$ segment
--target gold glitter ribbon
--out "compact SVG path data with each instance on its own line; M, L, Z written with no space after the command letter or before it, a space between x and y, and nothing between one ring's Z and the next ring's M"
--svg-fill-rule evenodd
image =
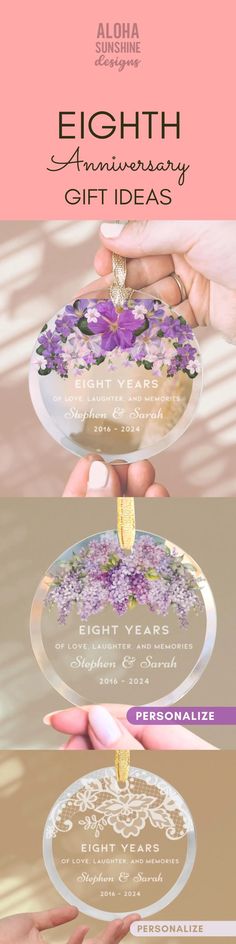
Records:
M115 753L115 767L117 780L119 785L124 785L128 779L129 774L130 760L130 750L117 750Z
M110 291L110 296L115 308L119 310L123 308L125 301L129 298L132 293L132 290L125 287L126 275L126 262L125 258L117 254L113 253L112 256L112 264L113 280Z
M122 549L128 550L132 550L135 539L135 513L134 498L125 496L117 498L117 531L120 545ZM115 767L117 780L119 785L124 785L128 779L130 763L130 751L126 750L117 750L115 753Z
M117 531L120 547L124 550L131 551L133 547L135 539L135 511L134 498L123 496L117 498Z

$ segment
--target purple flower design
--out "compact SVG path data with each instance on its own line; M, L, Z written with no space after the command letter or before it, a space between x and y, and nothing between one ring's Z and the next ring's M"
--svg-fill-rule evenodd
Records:
M39 336L38 340L40 345L43 347L43 355L47 357L47 354L51 355L51 353L59 350L61 342L60 336L55 332L50 331L52 330L47 330Z
M89 618L91 614L103 610L109 603L117 613L123 614L138 603L148 606L151 611L165 616L171 606L175 609L181 625L186 628L190 610L200 610L202 605L199 595L197 579L175 551L171 552L169 548L156 542L152 535L137 536L132 554L128 556L121 549L116 535L102 535L100 539L91 539L86 546L79 549L79 553L60 565L57 573L54 577L46 599L46 605L57 607L59 623L65 623L74 603L78 613L83 619Z
M41 356L45 359L47 371L55 369L62 377L67 377L67 370L63 355L60 336L55 332L48 330L43 333L39 336L40 352Z
M150 325L155 324L161 324L162 326L162 321L164 314L165 316L165 311L163 307L152 302L152 307L149 312L150 324Z
M175 317L172 315L163 317L161 321L160 328L162 335L177 342L183 343L187 339L192 339L193 335L192 329L182 317L182 316ZM159 312L160 315L160 309Z
M182 370L192 379L198 374L198 354L192 329L181 316L177 317L158 301L147 299L143 300L134 296L125 303L122 309L116 309L111 299L98 300L85 298L77 300L74 305L67 305L61 313L57 316L52 330L45 325L39 337L36 352L40 356L39 374L48 374L53 370L63 377L68 377L69 373L77 374L94 366L99 366L106 357L108 369L114 369L115 365L112 351L119 350L121 366L127 367L135 363L153 371L154 375L172 377Z
M96 307L98 314L97 318L93 308L89 317L89 308L87 312L87 318L90 330L95 334L101 335L101 351L105 353L114 350L117 346L124 350L133 346L135 338L135 332L140 325L145 323L145 318L144 314L138 314L127 307L118 312L114 307L112 301L107 301L97 303Z
M144 298L144 301L140 298L134 300L134 307L137 308L138 306L142 308L153 317L155 316L161 316L165 314L165 310L162 304L158 301L154 299L148 299Z
M167 373L168 376L174 376L179 370L186 371L189 366L189 364L194 363L194 350L192 346L187 344L182 347L176 349L176 355L172 359L170 365L168 366Z
M72 305L67 305L64 310L63 314L56 319L55 326L58 334L67 339L73 330L73 329L78 322L78 314L75 314L75 311Z

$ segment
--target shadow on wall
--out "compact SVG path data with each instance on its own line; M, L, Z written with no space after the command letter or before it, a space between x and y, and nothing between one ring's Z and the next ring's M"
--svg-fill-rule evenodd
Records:
M93 260L98 243L99 222L90 221L72 222L68 221L9 221L1 223L0 262L0 290L1 356L0 361L2 410L0 440L1 453L0 474L0 495L53 496L61 494L66 480L76 461L75 457L65 451L51 439L41 426L34 412L28 393L28 365L35 339L44 322L65 303L74 297L82 287L94 278ZM198 413L189 430L171 449L154 460L159 479L166 484L172 495L232 496L236 494L235 474L235 444L236 410L233 393L236 363L236 350L208 329L199 329L198 334L203 354L204 378L204 390Z

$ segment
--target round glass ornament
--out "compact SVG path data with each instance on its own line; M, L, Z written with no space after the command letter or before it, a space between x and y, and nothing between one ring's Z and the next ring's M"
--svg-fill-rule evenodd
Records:
M137 911L143 917L157 913L172 902L181 892L188 880L194 865L196 850L195 832L192 817L181 795L170 785L154 773L131 767L127 783L119 784L112 766L91 772L77 780L58 798L48 816L44 830L43 847L44 862L51 881L58 892L69 903L76 906L85 914L103 920L124 917Z
M90 536L67 550L51 565L38 587L32 604L30 628L32 645L38 664L52 686L72 704L94 704L104 701L129 705L149 704L160 705L174 704L185 696L198 681L208 663L214 647L216 631L216 611L211 588L197 563L180 548L162 537L137 530L131 554L121 549L116 530Z
M193 330L175 310L159 299L155 299L143 292L129 289L123 290L122 301L111 295L112 289L83 297L64 307L44 325L35 345L31 360L29 384L32 401L40 421L55 440L79 457L92 452L99 453L108 461L133 461L150 457L167 448L183 434L192 420L198 404L202 386L202 371L199 347Z

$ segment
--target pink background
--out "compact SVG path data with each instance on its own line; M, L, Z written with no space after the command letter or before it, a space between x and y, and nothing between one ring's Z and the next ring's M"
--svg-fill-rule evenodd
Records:
M30 0L7 0L2 11L3 40L1 58L2 77L0 214L2 219L28 219L161 218L235 218L234 156L235 136L234 123L235 1L229 0L219 3L214 0L156 2L135 0L120 0L115 9L109 0L99 0L98 4L73 0L66 4L53 0L34 3ZM172 117L179 108L182 118L182 135L178 142L172 134L163 142L157 134L156 141L134 140L132 134L123 143L116 136L104 141L88 138L82 145L83 159L109 159L113 153L124 159L180 160L191 164L184 187L174 186L174 202L168 206L144 205L115 208L110 199L103 208L97 200L90 206L66 205L63 192L69 187L144 187L146 192L170 185L166 174L77 174L73 166L63 172L51 174L45 170L52 152L62 160L72 153L79 141L58 141L58 109L92 112L103 109L118 113L123 107L128 120L132 120L134 109L160 109ZM115 69L94 67L97 21L128 21L138 21L143 61L138 69L126 69L120 74Z

